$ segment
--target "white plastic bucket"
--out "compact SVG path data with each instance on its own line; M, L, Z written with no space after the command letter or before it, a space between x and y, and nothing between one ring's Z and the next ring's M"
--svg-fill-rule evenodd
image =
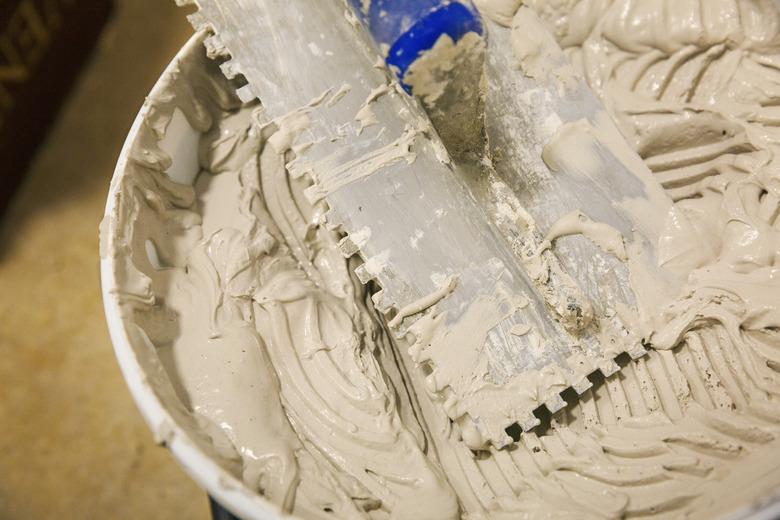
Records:
M131 393L157 441L167 447L180 465L196 482L222 505L241 518L270 520L290 517L282 513L279 508L245 485L239 477L227 469L203 434L170 388L170 381L158 358L155 350L138 332L134 323L123 315L120 303L121 281L117 276L117 262L123 259L104 254L114 241L123 218L118 211L122 195L119 189L123 178L126 174L131 150L148 130L143 124L149 116L150 107L148 101L139 111L126 140L113 175L103 222L101 226L101 275L104 306L110 334L118 362ZM160 145L174 160L167 173L173 179L182 182L192 182L197 168L197 151L198 135L182 117L174 117L168 126ZM179 60L197 53L204 54L203 34L195 34L180 51L164 72L150 93L150 98L163 91L170 82L189 80L179 68ZM780 516L780 496L770 496L728 514L726 518L763 520Z

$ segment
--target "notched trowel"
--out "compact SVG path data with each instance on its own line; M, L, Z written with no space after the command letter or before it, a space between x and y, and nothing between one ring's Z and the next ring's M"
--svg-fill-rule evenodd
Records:
M571 386L581 393L591 386L586 376L599 369L608 375L618 370L613 358L623 350L604 344L602 327L613 327L614 314L574 331L555 319L549 296L537 280L528 276L522 250L487 210L479 190L473 190L473 166L453 160L423 108L383 64L379 54L391 58L398 35L406 38L403 52L417 53L444 33L453 37L483 30L482 23L470 3L428 0L416 2L362 1L355 10L340 0L176 0L200 8L189 17L196 29L215 33L206 42L212 54L231 58L220 65L228 77L243 76L248 83L237 91L243 101L259 98L268 117L275 120L281 132L273 144L279 153L295 152L288 168L293 177L309 175L314 182L306 195L313 201L325 200L329 207L326 223L348 234L340 244L345 255L360 254L366 262L355 272L364 283L374 279L382 289L372 297L378 309L392 317L390 323L400 335L413 330L417 339L417 359L431 389L442 396L445 411L460 425L465 443L477 450L489 443L501 447L513 441L505 429L517 422L525 431L539 424L533 410L544 404L552 413L566 406L559 393ZM394 7L413 7L415 12L386 33L379 33L370 19L377 7L391 14ZM549 218L538 227L545 232L557 222L561 235L576 233L578 218L568 227ZM588 190L597 181L578 171L577 183L558 188ZM511 163L490 164L487 155L477 162L512 177ZM446 352L468 338L479 340L470 352ZM622 163L607 149L596 156L611 168ZM513 138L512 132L485 126L489 138ZM581 247L601 259L607 257L583 238ZM637 338L627 349L638 358L644 351ZM612 269L615 263L608 259L588 277ZM636 229L628 223L615 227L627 237ZM641 183L634 182L632 195L641 203ZM437 356L461 357L457 368ZM439 15L456 5L460 18ZM539 258L554 255L544 247L537 247ZM556 212L570 204L569 197L563 196ZM588 295L592 280L585 280L583 291ZM533 196L545 193L542 181ZM486 102L485 111L502 109ZM536 132L533 126L517 135Z

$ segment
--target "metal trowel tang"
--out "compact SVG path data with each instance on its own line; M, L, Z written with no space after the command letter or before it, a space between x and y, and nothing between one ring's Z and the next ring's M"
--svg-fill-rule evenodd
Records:
M513 441L504 429L517 422L526 430L539 423L532 411L544 403L553 413L565 405L559 393L571 385L583 392L589 385L586 375L600 367L610 374L616 370L611 353L605 354L595 342L572 337L553 319L511 250L468 188L460 168L453 162L418 102L399 87L386 68L376 66L380 55L352 10L342 1L302 0L176 0L200 8L189 17L196 29L213 31L206 45L218 54L232 56L220 67L230 77L241 74L248 83L237 91L243 101L260 98L265 112L281 128L270 144L283 154L292 148L296 157L288 166L291 176L309 175L314 182L306 195L314 202L324 199L329 207L327 223L347 233L341 244L345 256L358 253L365 261L356 273L364 283L374 278L382 290L372 297L378 309L390 315L397 334L413 329L426 344L417 344L421 377L427 375L433 391L446 396L446 412L462 427L467 444L475 450L489 444L501 447ZM465 335L472 339L471 351L446 352L448 344L463 349ZM447 356L458 357L457 365L445 367ZM516 333L531 328L536 335ZM427 319L425 328L415 321ZM501 392L506 386L518 391Z

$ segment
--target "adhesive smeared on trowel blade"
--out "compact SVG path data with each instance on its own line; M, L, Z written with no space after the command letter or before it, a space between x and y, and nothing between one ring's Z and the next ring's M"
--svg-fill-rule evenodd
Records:
M229 75L244 77L248 83L238 91L242 100L261 99L263 117L279 129L268 143L286 162L290 177L312 179L306 196L326 214L326 224L347 234L340 247L346 255L359 254L365 262L355 271L363 283L374 279L383 290L373 296L378 309L389 314L397 333L413 337L410 354L416 365L416 377L426 378L427 387L453 421L460 426L465 443L475 450L491 444L501 447L514 441L505 429L516 422L527 430L539 423L532 411L545 404L553 413L565 405L559 394L570 387L585 391L588 374L603 368L609 371L618 352L603 348L596 336L577 337L549 316L548 307L499 229L486 214L485 203L468 186L460 167L453 163L421 107L401 89L387 71L376 68L377 54L363 29L350 22L346 4L316 0L260 0L250 3L238 0L178 0L200 7L190 18L197 29L216 32L215 55L232 59L221 68ZM317 279L314 263L291 245L301 267ZM275 179L275 189L288 189L286 179ZM512 334L517 326L530 328L528 334ZM288 225L312 226L320 223L292 222Z

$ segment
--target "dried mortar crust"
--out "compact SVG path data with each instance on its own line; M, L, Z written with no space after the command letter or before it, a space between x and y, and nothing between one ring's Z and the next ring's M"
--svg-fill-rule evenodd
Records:
M588 390L540 431L523 434L513 447L472 452L414 368L405 345L390 338L365 289L351 273L354 262L338 252L338 235L321 225L324 208L310 204L302 194L311 182L288 177L282 156L265 145L278 129L264 119L260 105L241 105L206 54L192 54L179 63L180 74L167 91L146 103L150 114L122 181L117 225L121 231L105 253L115 255L124 311L155 347L183 405L246 484L292 513L306 518L474 518L672 516L711 517L763 495L780 483L780 375L780 273L780 194L776 105L780 93L779 14L772 2L741 0L535 0L524 2L482 0L480 7L500 23L510 23L517 9L532 9L546 22L675 203L660 248L663 263L687 280L677 300L660 311L651 329L654 351ZM200 134L200 172L193 187L172 182L164 175L171 161L158 145L176 107Z

